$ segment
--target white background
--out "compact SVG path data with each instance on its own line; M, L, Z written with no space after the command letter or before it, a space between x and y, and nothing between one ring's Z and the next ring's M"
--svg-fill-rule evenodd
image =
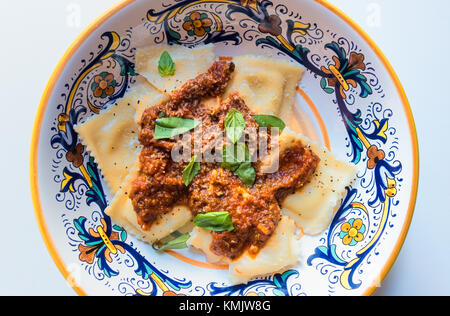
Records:
M408 236L397 260L387 277L375 295L450 295L450 230L450 141L450 75L449 62L450 2L446 0L330 0L364 28L385 54L397 73L405 89L410 102L418 130L420 153L420 181L416 209ZM46 249L38 229L31 201L29 179L29 149L34 118L41 95L54 67L69 45L88 23L113 4L115 0L29 0L25 1L0 1L0 97L0 172L0 193L1 201L0 234L2 241L0 247L0 295L76 295L56 267Z

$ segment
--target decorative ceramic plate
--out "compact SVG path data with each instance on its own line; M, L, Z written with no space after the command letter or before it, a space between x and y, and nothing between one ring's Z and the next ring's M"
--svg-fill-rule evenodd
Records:
M38 221L47 246L60 270L79 294L102 295L352 295L371 294L384 277L396 258L408 230L415 204L418 176L418 152L415 127L405 94L393 70L377 47L355 23L325 1L301 0L183 0L143 1L124 0L108 11L87 28L69 49L57 67L44 93L37 116L31 151L31 186ZM135 47L143 43L172 43L190 46L200 43L214 43L217 54L228 55L256 54L289 59L304 66L308 70L298 90L296 113L301 124L302 133L327 147L340 158L355 164L359 169L357 181L349 188L328 229L319 236L304 235L301 264L282 273L240 285L230 286L225 267L207 263L202 258L183 250L158 254L148 245L138 241L111 220L104 211L112 197L93 158L83 148L73 126L124 95L127 87L135 81L134 61ZM111 78L107 86L100 94L95 84L95 77Z

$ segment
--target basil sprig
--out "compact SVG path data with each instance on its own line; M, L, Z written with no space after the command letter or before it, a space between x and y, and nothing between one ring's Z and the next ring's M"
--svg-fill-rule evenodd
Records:
M186 233L174 239L169 241L157 249L155 245L152 246L154 250L158 251L162 251L170 249L182 249L187 248L187 241L190 237L190 233Z
M176 70L175 65L170 55L167 51L164 51L161 55L158 64L158 71L160 75L160 76L164 77L168 76L172 76L174 75Z
M250 153L248 147L242 142L238 142L244 132L246 125L244 117L242 113L235 109L231 109L224 120L227 137L232 141L233 145L226 145L223 149L223 154L222 167L231 171L246 185L250 187L254 184L256 177L256 172L250 161Z
M250 161L250 153L248 148L245 143L239 142L233 145L228 145L224 146L223 151L223 157L221 165L223 168L228 169L232 171L236 171L243 162Z
M228 113L224 120L226 133L228 138L234 143L236 143L241 137L246 125L245 120L242 113L240 111L233 109L231 109Z
M282 120L275 116L271 115L254 115L253 117L260 127L273 127L277 128L282 132L286 126L286 125Z
M241 142L239 142L233 145L228 145L224 146L223 151L223 160L221 164L222 167L231 171L247 186L252 187L256 179L256 172L250 161L250 152L246 144Z
M256 178L256 172L254 168L250 162L243 162L234 173L247 187L251 187L254 185Z
M156 124L155 129L154 139L162 139L169 138L173 137L177 135L183 134L195 128L201 122L193 120L184 118L172 117L164 117L156 120L155 123Z
M195 218L193 223L194 225L208 230L215 231L230 231L234 230L232 219L228 212L211 212L205 213L198 214Z
M200 171L201 165L200 167L200 162L196 162L196 156L193 156L190 161L186 168L183 171L182 175L185 186L187 186L191 183L194 178L198 173Z

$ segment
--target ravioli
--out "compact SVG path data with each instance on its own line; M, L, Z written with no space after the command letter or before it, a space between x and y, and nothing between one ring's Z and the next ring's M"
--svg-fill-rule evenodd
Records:
M208 261L212 263L229 264L229 275L230 281L236 284L245 283L256 277L272 274L283 270L299 263L300 251L300 242L295 234L296 230L295 223L288 217L283 214L275 231L266 244L256 256L251 255L246 252L236 260L232 261L225 257L218 256L211 252L210 248L212 236L210 232L196 227L191 234L191 238L187 241L189 245L202 251L205 255Z
M282 203L287 215L293 219L303 230L305 234L314 235L323 232L329 225L333 217L334 213L346 191L346 187L350 185L355 179L357 170L354 165L339 160L332 154L328 150L313 143L304 137L298 136L287 128L280 136L280 152L289 148L289 145L298 140L308 144L312 150L321 160L311 181L293 194L287 196Z
M160 240L190 223L193 217L189 208L181 203L173 208L170 212L160 215L148 230L143 230L139 223L129 195L132 183L138 172L138 155L141 148L137 138L139 130L138 122L145 108L169 100L167 94L178 88L187 81L208 70L210 64L214 63L213 45L200 46L191 50L182 46L159 45L138 49L136 55L136 70L141 75L137 84L124 98L84 123L75 127L83 142L95 158L114 196L106 211L113 221L141 240L151 244ZM277 227L265 245L256 256L250 255L247 251L236 260L232 261L226 257L218 256L211 251L212 235L209 231L196 227L192 230L188 244L204 253L208 262L228 264L230 280L234 283L244 283L256 277L275 273L299 263L300 243L295 232L299 224L307 234L317 234L326 229L345 190L355 176L356 171L354 166L337 160L331 153L286 128L280 137L279 154L299 141L310 146L313 152L320 157L321 161L311 181L301 189L290 195L282 202L282 215ZM294 106L296 87L304 73L304 69L288 62L264 57L246 56L239 56L232 59L236 67L233 77L223 98L237 90L251 110L256 114L274 114L288 123ZM158 72L158 61L163 51L168 51L176 65L176 74L170 77L161 77ZM203 100L203 106L214 108L220 106L219 98ZM261 162L261 168L270 168L275 160L270 155Z
M160 93L144 80L142 80L127 93L125 97L119 100L98 114L91 117L84 123L75 126L75 130L79 135L83 143L91 153L101 170L110 189L113 194L117 192L129 173L130 168L135 165L140 148L138 137L138 126L136 123L136 114L145 108L165 99L167 97Z
M131 180L131 169L136 168L139 154L141 147L137 138L139 130L138 122L145 108L164 102L170 98L166 94L159 92L165 90L169 91L200 73L204 71L215 58L212 53L213 45L198 47L194 55L189 48L178 46L155 46L151 48L141 50L137 53L140 63L137 71L148 75L147 79L142 76L138 77L136 86L131 89L125 96L107 109L75 127L83 143L95 159L114 197L106 211L116 224L122 225L129 232L145 242L152 243L161 239L183 226L191 220L192 216L189 208L181 205L175 206L172 211L159 217L148 231L142 229L138 223L135 211L128 196ZM151 63L152 56L158 59L163 50L169 51L177 65L177 75L164 82L156 70L150 76L145 70ZM153 81L158 86L159 90L151 84L153 78L159 78ZM193 56L200 58L197 62L193 61Z
M85 122L75 127L81 139L95 159L111 191L114 195L113 199L105 211L114 222L122 226L129 232L141 240L150 243L160 240L189 222L192 216L189 208L180 205L173 208L172 212L165 214L156 220L149 231L144 231L138 223L135 211L128 196L130 186L138 161L138 157L141 147L138 140L138 126L137 122L145 108L165 101L168 97L160 92L142 78L138 78L137 85L130 90L124 97L99 114L92 117Z
M233 62L236 66L236 70L232 80L225 94L225 98L232 92L237 90L251 110L259 114L271 114L279 117L287 122L289 122L296 96L296 87L303 76L305 71L303 67L299 66L287 61L265 57L245 55L233 57Z
M230 261L227 257L219 256L215 254L210 250L210 246L213 238L211 232L202 228L194 227L190 234L190 238L187 242L188 245L197 249L201 251L205 255L206 259L209 263L219 264L223 264L225 265L230 263Z
M169 93L176 89L181 87L186 81L193 78L202 73L206 72L215 59L213 51L214 45L201 45L191 49L180 45L154 45L142 48L138 48L136 54L136 69L139 74L145 77L148 81L162 92ZM172 76L161 77L158 71L158 65L161 55L164 51L167 51L175 64L176 70L175 74Z
M277 272L299 263L300 253L300 242L296 236L296 226L301 226L304 233L313 235L323 232L331 222L335 210L346 191L346 187L351 184L357 174L355 166L338 160L327 150L313 143L309 140L292 132L289 128L285 128L279 139L278 151L267 156L261 162L261 168L271 169L275 161L275 157L299 142L308 145L321 160L310 182L294 193L286 197L282 204L282 216L274 233L255 258L246 251L238 260L232 261L225 257L218 256L210 250L212 236L210 232L200 228L195 227L188 242L191 247L201 250L205 255L207 262L229 265L229 278L234 283L245 283L253 278Z
M160 240L187 224L192 219L192 215L188 207L182 205L178 205L173 208L171 212L162 215L158 217L149 230L143 230L139 224L131 201L128 195L130 191L132 182L135 177L136 168L133 168L133 171L122 186L106 209L106 213L111 217L114 222L120 225L137 238L150 244Z

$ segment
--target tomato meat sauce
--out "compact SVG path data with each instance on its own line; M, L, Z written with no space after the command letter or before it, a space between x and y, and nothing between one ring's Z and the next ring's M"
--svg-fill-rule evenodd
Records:
M300 141L284 151L280 154L278 171L271 173L262 173L259 160L253 163L256 173L256 179L253 187L248 187L231 171L221 167L221 162L201 162L201 169L188 186L184 184L182 173L189 161L174 162L171 156L172 151L180 142L180 138L154 139L156 120L162 116L193 119L202 123L201 136L192 137L192 143L199 142L202 149L210 148L213 143L216 149L230 144L226 137L220 137L216 134L207 132L213 127L224 135L225 125L225 118L231 109L239 110L245 119L246 129L258 130L258 123L252 118L253 114L238 93L234 92L225 100L220 99L224 92L235 68L231 61L222 59L213 64L208 71L187 82L179 89L173 92L169 101L146 109L141 118L139 140L143 147L139 157L140 168L138 177L133 181L130 197L140 225L145 229L149 229L158 216L169 212L177 205L188 205L193 215L208 212L228 212L233 220L233 231L212 232L213 241L210 248L213 253L235 260L248 250L250 254L256 255L264 246L277 227L281 215L280 204L287 195L297 190L310 180L315 171L320 160L309 148L303 145ZM204 103L212 98L219 98L217 102ZM262 136L270 138L270 134Z

